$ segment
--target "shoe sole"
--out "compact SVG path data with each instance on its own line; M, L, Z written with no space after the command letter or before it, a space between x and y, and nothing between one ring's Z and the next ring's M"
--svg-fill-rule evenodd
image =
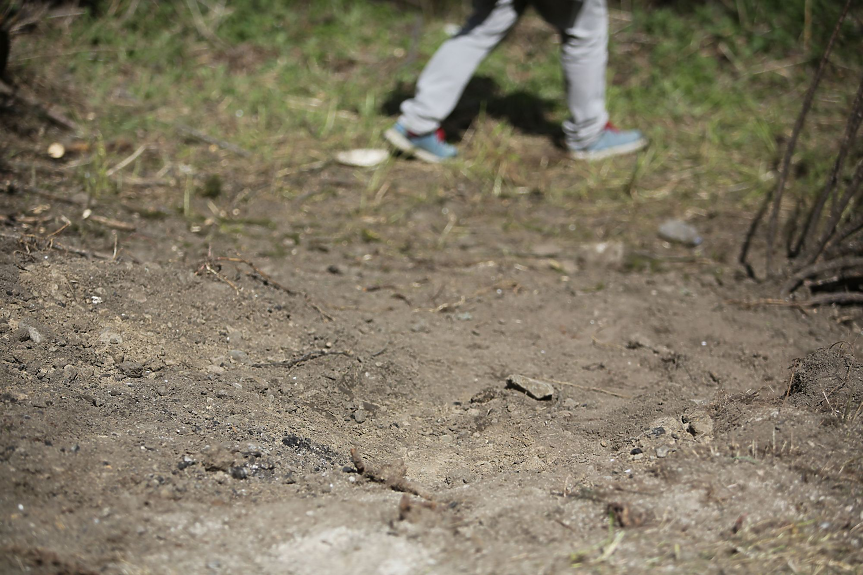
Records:
M628 144L617 146L603 150L594 152L586 151L573 151L571 156L575 159L589 161L596 161L607 158L620 155L629 154L640 150L646 147L648 143L647 139L642 139Z
M436 164L443 162L446 158L441 158L431 153L416 146L407 138L395 129L391 128L384 132L384 138L397 149L410 157L415 157L423 161Z

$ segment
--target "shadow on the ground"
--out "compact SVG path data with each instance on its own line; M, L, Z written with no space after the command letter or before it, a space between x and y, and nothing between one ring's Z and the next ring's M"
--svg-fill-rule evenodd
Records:
M531 92L520 90L504 94L496 81L488 76L476 76L470 81L453 113L443 123L444 130L456 138L460 138L482 111L492 118L506 121L523 134L548 136L558 148L565 148L564 136L560 126L548 118L555 104L552 100L542 98ZM414 85L401 81L395 85L381 106L381 112L390 116L398 116L400 104L414 95Z

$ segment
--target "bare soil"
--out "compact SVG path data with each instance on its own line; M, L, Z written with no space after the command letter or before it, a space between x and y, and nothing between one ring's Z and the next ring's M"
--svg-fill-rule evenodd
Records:
M255 184L258 175L227 151L212 147L213 161L228 164L220 197L192 197L193 221L174 211L181 186L129 186L121 194L90 198L42 150L53 134L31 133L9 118L20 151L3 174L0 347L0 571L7 573L353 573L358 574L619 572L860 573L863 556L862 376L854 310L739 305L772 293L742 277L729 262L746 219L726 205L700 223L707 251L671 247L655 237L656 220L632 210L561 211L545 204L540 193L496 199L436 168L402 160L391 171L393 185L371 210L361 205L371 173L328 163L291 177L302 195L288 199ZM512 374L550 382L552 398L539 400L506 384ZM538 137L525 146L565 167L563 153ZM567 229L574 222L608 248L548 229ZM417 190L444 189L436 202L417 202ZM117 220L136 229L115 231Z

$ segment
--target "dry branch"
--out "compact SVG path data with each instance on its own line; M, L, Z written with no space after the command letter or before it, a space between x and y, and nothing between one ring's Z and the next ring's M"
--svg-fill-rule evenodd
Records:
M791 161L800 133L813 101L815 92L821 80L826 69L827 63L851 4L851 0L846 0L845 5L828 42L827 46L808 90L804 98L803 105L795 123L791 136L787 145L781 166L779 180L770 200L772 204L768 226L767 235L766 274L769 279L773 274L773 254L781 204L788 178L791 165ZM746 262L746 251L740 258ZM749 245L745 244L744 249L748 250Z
M175 124L177 130L193 138L232 152L246 158L252 157L252 154L246 150L229 142L215 138L184 124Z
M846 0L805 96L783 156L776 188L764 200L751 223L743 242L739 260L753 279L757 274L747 259L756 234L766 218L766 248L764 272L767 279L777 281L782 301L788 300L804 285L808 287L808 297L799 298L792 303L800 307L834 304L856 304L863 301L863 244L857 235L863 228L863 160L858 160L853 168L847 165L860 141L859 134L863 120L863 75L858 81L856 92L848 113L844 131L827 178L811 205L807 205L806 194L802 194L788 215L783 217L783 196L788 185L792 158L806 118L851 5L851 0ZM775 277L778 236L782 234L786 248L787 265L781 266L785 279ZM846 186L839 186L846 177L850 181ZM780 233L780 216L784 221Z

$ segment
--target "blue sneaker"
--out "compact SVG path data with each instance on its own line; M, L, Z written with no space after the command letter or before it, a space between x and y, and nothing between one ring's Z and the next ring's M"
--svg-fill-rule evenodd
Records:
M398 122L393 127L387 130L384 134L385 139L397 149L410 156L414 156L421 160L432 163L438 163L456 156L457 152L455 147L445 142L444 133L442 129L422 135L411 133Z
M572 150L573 158L578 159L592 161L634 152L645 147L649 143L639 130L621 131L608 122L600 136L595 142L585 148Z

